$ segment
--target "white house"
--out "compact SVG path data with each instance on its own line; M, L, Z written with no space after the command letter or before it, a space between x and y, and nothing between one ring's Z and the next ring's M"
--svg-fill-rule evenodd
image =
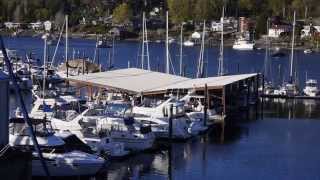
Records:
M50 21L46 21L43 23L45 31L50 31L52 28L52 22Z
M15 29L20 27L20 23L6 22L4 24L7 29Z
M291 27L288 25L276 25L272 26L271 28L269 28L268 32L268 36L272 38L279 38L281 34L282 34L286 33L291 32Z
M305 25L301 31L301 38L310 37L312 35L311 32L311 26L310 25L307 25L306 27ZM320 32L320 26L312 26L313 28L314 28L315 32Z
M43 26L42 22L38 21L39 22L31 23L30 24L31 29L36 30L38 30L42 28Z

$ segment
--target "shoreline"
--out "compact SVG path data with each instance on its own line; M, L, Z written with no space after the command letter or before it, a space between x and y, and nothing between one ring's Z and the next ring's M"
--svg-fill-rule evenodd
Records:
M28 37L41 38L41 37L43 33L41 32L35 32L25 31L15 36L12 36L12 34L0 30L0 34L5 37ZM95 34L87 34L81 33L75 32L77 33L70 33L69 36L70 39L75 39L92 40L96 40L97 35ZM288 42L276 40L271 41L271 46L275 48L275 47L279 48L283 50L290 50L291 48L291 42ZM317 50L310 45L309 46L309 42L301 40L299 43L296 43L295 49L298 50L312 49L313 50L319 51L319 49ZM220 41L219 39L215 39L211 36L205 43L207 47L219 47L220 45ZM263 38L259 38L261 39L255 40L256 48L257 49L265 49L266 45L265 46L265 41ZM233 43L236 39L233 37L229 37L224 39L224 47L232 47ZM141 42L140 36L136 38L129 38L118 40L116 41L125 42ZM164 39L151 39L153 40L149 40L149 42L154 43L163 43ZM200 46L200 45L201 44L197 43L193 46L195 47ZM53 33L57 36L59 34ZM179 44L180 43L174 42L175 43ZM160 42L156 42L159 41L160 40Z

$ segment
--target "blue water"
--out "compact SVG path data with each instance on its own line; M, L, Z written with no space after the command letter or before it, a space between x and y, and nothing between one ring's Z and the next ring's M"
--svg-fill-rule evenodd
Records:
M245 51L236 51L231 48L225 48L224 52L225 66L225 71L230 74L245 73L262 72L265 58L265 50ZM132 67L141 67L141 43L133 42L116 42L114 52L114 64L115 68L127 68L129 62ZM306 55L301 50L297 50L294 55L297 72L298 80L302 88L304 86L305 78L305 73L307 72L309 78L313 78L320 79L320 73L318 69L320 64L319 53L315 53ZM25 54L31 52L35 53L36 57L42 60L43 58L43 49L44 43L41 38L21 37L17 37L15 38L5 38L5 43L8 49L16 49L21 57L25 57ZM279 58L271 58L269 62L270 66L269 68L270 80L274 81L274 83L280 83L288 79L289 73L289 51L287 51L287 56ZM95 40L70 39L69 44L69 58L76 57L87 57L94 60L95 48ZM165 48L164 43L150 43L149 45L150 53L151 69L164 71L165 55ZM196 71L196 66L199 55L200 47L184 47L183 52L183 62L186 67L186 75L189 77L195 77ZM213 47L211 48L206 48L204 57L206 62L206 68L205 72L207 76L214 76L217 74L219 47ZM180 46L177 44L172 44L170 47L170 56L172 60L173 67L171 67L171 72L178 74L179 72L179 50ZM99 58L101 64L106 67L109 55L112 51L112 49L101 49L96 57L97 62ZM55 64L57 64L64 61L65 52L63 45L58 48L57 58L56 56ZM49 54L49 59L51 59L53 55L55 47L52 46L48 48Z
M317 140L320 135L320 102L315 100L264 100L264 110L256 117L252 114L227 125L224 131L217 127L211 130L208 134L195 138L183 143L173 143L170 151L166 149L154 152L137 154L125 160L113 162L97 176L91 179L153 179L157 180L168 179L184 180L189 179L211 179L228 180L232 179L255 180L268 180L272 179L287 180L309 180L320 179L320 146ZM264 50L241 52L226 48L225 53L226 70L230 73L245 73L258 72L263 68ZM114 65L118 68L126 68L129 60L132 66L139 65L138 60L139 44L134 42L120 42L116 44ZM305 71L308 71L308 76L319 80L320 76L318 69L320 67L319 54L304 55L300 50L296 53L297 61L297 66L300 83L303 84ZM33 51L41 59L43 43L41 39L31 38L6 38L6 44L9 48L18 50L19 55L23 55L28 51ZM73 47L76 51L85 52L86 56L93 58L95 42L91 40L72 39L70 43L70 57ZM198 47L184 49L184 61L187 65L188 77L194 77L199 49ZM156 69L158 64L163 65L164 59L164 44L155 44L150 44L150 51L152 68ZM218 48L208 48L205 55L209 67L207 71L209 76L216 74L217 68ZM272 60L273 79L279 79L278 68L281 64L282 74L286 75L288 71L289 56ZM179 48L176 44L171 46L171 56L177 72L178 70L178 55ZM108 57L106 50L101 50L100 59L105 65ZM57 59L62 60L64 55L64 48L60 47Z

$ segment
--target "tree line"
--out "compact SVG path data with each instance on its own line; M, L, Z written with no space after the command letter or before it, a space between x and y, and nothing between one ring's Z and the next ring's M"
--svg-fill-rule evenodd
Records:
M313 17L320 17L320 0L0 0L0 22L10 21L25 22L31 22L39 20L51 20L60 21L65 14L69 14L71 23L76 24L83 17L89 17L93 18L100 17L105 17L114 14L119 22L129 20L123 16L133 17L131 16L141 16L142 11L150 11L155 7L162 6L162 18L165 10L169 9L170 19L173 23L179 23L183 21L193 20L197 21L208 20L217 20L221 15L222 7L225 6L226 10L226 16L243 16L252 17L258 19L264 19L271 16L282 16L286 18L290 18L293 10L296 10L299 18L304 18L305 15Z

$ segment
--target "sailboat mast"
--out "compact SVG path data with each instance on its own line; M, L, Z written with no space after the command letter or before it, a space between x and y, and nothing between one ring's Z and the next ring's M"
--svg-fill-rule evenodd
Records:
M144 23L145 37L146 48L147 62L148 69L150 72L151 68L150 63L149 51L148 40L148 36L147 27L146 18L144 18Z
M145 12L143 12L143 15L142 22L143 20L142 25L142 42L141 57L141 69L144 69L144 59L145 53L144 55L145 43Z
M182 71L183 66L182 68L183 64L182 66L183 54L183 23L181 24L180 39L180 57L179 68L180 70L179 75L182 76L182 72L183 70Z
M204 20L203 25L203 29L201 42L200 55L198 61L198 65L197 78L201 78L203 77L204 69L204 64L203 60L204 54L204 43L205 33L206 23Z
M223 63L224 59L223 55L224 53L224 34L223 36L224 30L224 5L222 10L221 25L221 39L220 50L219 63L218 72L218 76L222 76L224 73L224 61Z
M170 74L170 69L169 54L169 40L168 35L169 37L168 33L169 29L168 11L166 11L166 73L169 74Z
M269 42L269 38L267 33L266 40L266 44L265 55L264 70L263 74L264 72L264 77L267 78L268 78L268 72L269 74L268 70L269 54L269 49L270 47ZM267 32L268 34L269 26L269 17L267 20Z
M43 87L42 98L45 99L45 90L46 84L47 68L47 56L46 58L47 54L47 36L46 33L43 37L44 41L44 53L43 57L44 59L43 68L44 66L43 73Z
M69 74L69 69L68 54L68 15L66 15L65 18L66 28L65 26L66 30L65 28L66 32L65 43L65 53L66 69L66 74L68 78Z
M294 52L295 37L295 33L296 19L296 13L294 10L293 23L292 38L291 50L290 65L290 81L292 84L293 80L293 68Z

